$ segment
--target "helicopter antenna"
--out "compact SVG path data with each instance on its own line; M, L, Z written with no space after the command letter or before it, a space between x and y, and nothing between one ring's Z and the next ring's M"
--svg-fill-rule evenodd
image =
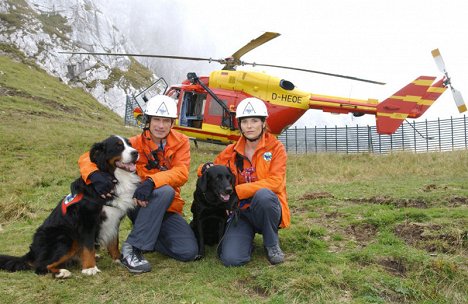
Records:
M406 119L405 120L419 135L421 137L427 141L429 140L433 140L435 138L432 136L426 136L426 137L418 131L415 125L415 121L413 126L413 124L411 124L411 122Z

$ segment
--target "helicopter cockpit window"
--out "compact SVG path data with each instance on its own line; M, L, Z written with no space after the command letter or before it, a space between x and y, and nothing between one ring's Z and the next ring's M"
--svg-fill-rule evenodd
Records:
M210 102L208 111L210 116L222 116L223 114L223 108L218 103L213 100L214 101ZM222 100L223 103L226 104L226 101Z
M182 105L180 113L180 126L184 126L197 128L201 128L203 119L204 111L204 107L206 99L206 94L204 94L193 92L185 92L182 101Z
M293 90L295 87L293 83L287 80L283 79L281 80L280 81L280 87L286 90Z

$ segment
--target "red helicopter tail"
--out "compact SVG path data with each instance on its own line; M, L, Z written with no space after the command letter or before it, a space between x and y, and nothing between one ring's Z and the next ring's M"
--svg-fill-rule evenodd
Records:
M394 133L406 118L416 118L421 116L447 88L444 83L445 78L443 78L433 84L436 77L428 76L421 76L416 79L390 97L377 105L376 121L378 134L390 134Z

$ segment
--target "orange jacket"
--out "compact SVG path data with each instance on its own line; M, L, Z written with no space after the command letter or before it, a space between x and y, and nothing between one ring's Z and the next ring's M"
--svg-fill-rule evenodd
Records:
M286 169L287 155L283 145L275 136L269 133L265 133L262 137L252 157L252 163L243 155L243 168L254 167L253 178L252 182L246 183L245 178L237 168L236 163L236 154L244 155L245 139L242 135L239 141L226 147L215 159L214 163L228 166L236 177L236 185L235 190L240 200L250 198L260 189L265 188L269 189L277 195L280 201L282 208L282 217L280 227L288 227L290 223L290 213L287 201L286 184Z
M132 145L139 153L139 158L136 165L136 171L142 181L149 177L155 182L155 189L164 185L169 185L175 189L175 196L173 201L168 210L170 212L182 213L184 202L180 195L180 187L184 185L188 180L190 163L190 145L188 137L178 132L171 129L164 148L164 159L161 163L167 166L169 170L165 171L161 171L156 168L149 170L145 167L148 162L148 157L152 160L151 151L158 149L157 145L151 139L149 135L149 131L144 131L144 133L128 139ZM90 183L88 178L90 174L97 170L97 166L89 159L89 152L87 152L80 157L78 162L83 180Z

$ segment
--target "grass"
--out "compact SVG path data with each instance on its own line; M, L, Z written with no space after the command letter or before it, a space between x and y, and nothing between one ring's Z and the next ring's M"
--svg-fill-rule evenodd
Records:
M156 253L146 254L155 269L150 273L138 276L131 275L119 265L114 265L104 251L98 265L103 272L93 277L85 277L74 267L72 279L61 281L29 272L10 273L0 272L0 296L3 302L28 303L46 302L57 303L87 302L92 303L388 303L466 303L468 286L467 244L468 211L468 151L457 151L448 153L375 155L338 155L334 154L290 155L288 160L287 183L292 219L292 226L279 232L287 262L270 267L262 251L261 237L256 237L253 261L244 267L226 268L220 264L213 247L208 247L206 259L189 263L178 262ZM123 120L79 89L71 89L56 79L18 59L0 56L0 252L4 254L23 255L27 250L34 232L62 196L68 193L70 182L78 176L77 158L94 143L111 134L134 135L141 131L123 126ZM195 185L197 165L214 158L222 146L200 144L199 150L192 146L192 163L189 182L182 188L182 196L186 200L185 217L190 220L190 206ZM130 229L130 221L124 220L121 233L122 240Z

